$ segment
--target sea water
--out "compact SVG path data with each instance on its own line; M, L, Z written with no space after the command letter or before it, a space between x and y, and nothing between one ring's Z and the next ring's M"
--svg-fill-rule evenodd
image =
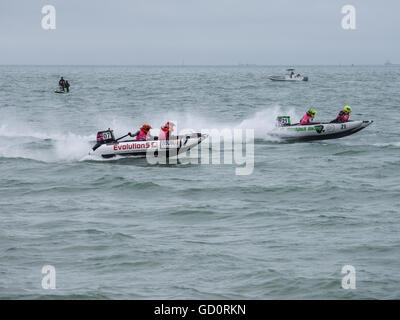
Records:
M393 66L303 66L295 70L309 77L309 82L286 83L269 81L267 75L284 73L285 67L251 66L214 67L166 66L1 66L0 71L0 298L153 299L400 299L400 157L399 107L400 68ZM144 123L151 124L155 133L168 119L196 133L204 129L251 130L255 138L241 141L244 152L251 144L254 149L254 169L247 175L236 175L237 163L198 163L163 165L151 165L144 159L126 159L106 160L87 157L98 131L112 128L118 137L135 131ZM267 131L274 126L276 115L291 115L294 123L310 108L317 109L316 120L333 120L344 105L352 106L351 120L375 120L372 125L356 134L341 139L308 143L282 143L268 136ZM342 268L347 265L354 266L356 289L344 289ZM70 81L70 94L54 94L60 75ZM55 290L44 286L45 265L53 266ZM210 152L227 152L222 144L219 150Z

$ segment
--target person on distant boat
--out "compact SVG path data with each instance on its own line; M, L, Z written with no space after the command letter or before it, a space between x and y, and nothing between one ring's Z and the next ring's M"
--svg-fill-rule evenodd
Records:
M290 78L293 78L294 73L295 72L291 71L290 76Z
M143 124L143 126L135 133L134 134L128 133L130 137L136 137L136 141L145 141L153 138L149 133L150 129L152 129L152 127L148 124Z
M306 113L302 118L300 122L300 125L307 125L312 124L312 123L314 120L316 112L317 111L313 109L309 109Z
M65 81L62 76L61 79L59 81L59 85L62 90L64 90L65 86Z
M172 132L174 131L173 127L176 125L172 122L170 121L166 121L168 122L163 126L161 128L160 133L158 139L161 140L169 140Z
M68 81L69 80L66 80L64 85L67 93L68 91L69 93L69 89L70 85Z
M336 119L332 121L330 122L332 123L341 123L348 122L349 120L350 115L352 111L350 106L346 105L343 110L340 111Z

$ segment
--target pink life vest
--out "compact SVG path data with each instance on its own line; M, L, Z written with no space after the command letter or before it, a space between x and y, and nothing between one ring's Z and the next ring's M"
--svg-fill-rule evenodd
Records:
M337 122L347 122L349 118L350 114L344 110L342 110L339 114L336 119Z
M310 118L311 120L312 118L307 112L303 117L300 122L300 125L306 125L311 124Z
M147 140L147 133L142 130L139 130L139 133L136 138L136 141L143 141Z
M160 132L158 138L160 140L167 140L169 138L168 135L168 131L166 131L160 130Z

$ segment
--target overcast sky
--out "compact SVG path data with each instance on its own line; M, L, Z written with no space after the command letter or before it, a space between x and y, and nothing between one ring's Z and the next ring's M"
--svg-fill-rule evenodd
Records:
M183 61L187 65L234 65L241 63L273 65L326 64L383 64L387 59L400 64L400 0L373 0L169 0L0 0L0 64L89 64L178 65ZM344 30L341 26L342 16L341 7L351 3L356 9L356 30ZM47 4L55 5L56 11L56 30L42 30L42 7Z

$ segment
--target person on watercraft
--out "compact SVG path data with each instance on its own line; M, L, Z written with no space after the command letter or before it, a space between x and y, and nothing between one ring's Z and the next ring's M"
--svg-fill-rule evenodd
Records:
M148 139L152 139L153 138L149 133L150 129L152 129L152 128L149 124L145 124L135 133L134 134L130 133L129 134L130 137L136 137L136 141L144 141Z
M65 81L62 76L61 79L59 81L59 85L62 90L64 90L65 86Z
M173 127L176 125L171 121L167 121L165 125L166 126L171 128L171 131L174 131Z
M340 111L336 119L331 122L334 123L341 123L348 122L349 120L350 115L352 111L350 106L346 105L343 110Z
M64 85L67 93L68 91L69 93L69 89L70 85L68 81L69 80L66 80Z
M290 76L290 78L293 78L294 73L295 72L291 71Z
M317 111L313 109L309 109L306 113L302 118L300 122L300 125L311 125L314 120L316 112Z
M172 122L170 121L166 121L168 122L163 126L161 128L160 133L158 139L161 140L169 140L172 132L174 131L173 127L176 125Z

